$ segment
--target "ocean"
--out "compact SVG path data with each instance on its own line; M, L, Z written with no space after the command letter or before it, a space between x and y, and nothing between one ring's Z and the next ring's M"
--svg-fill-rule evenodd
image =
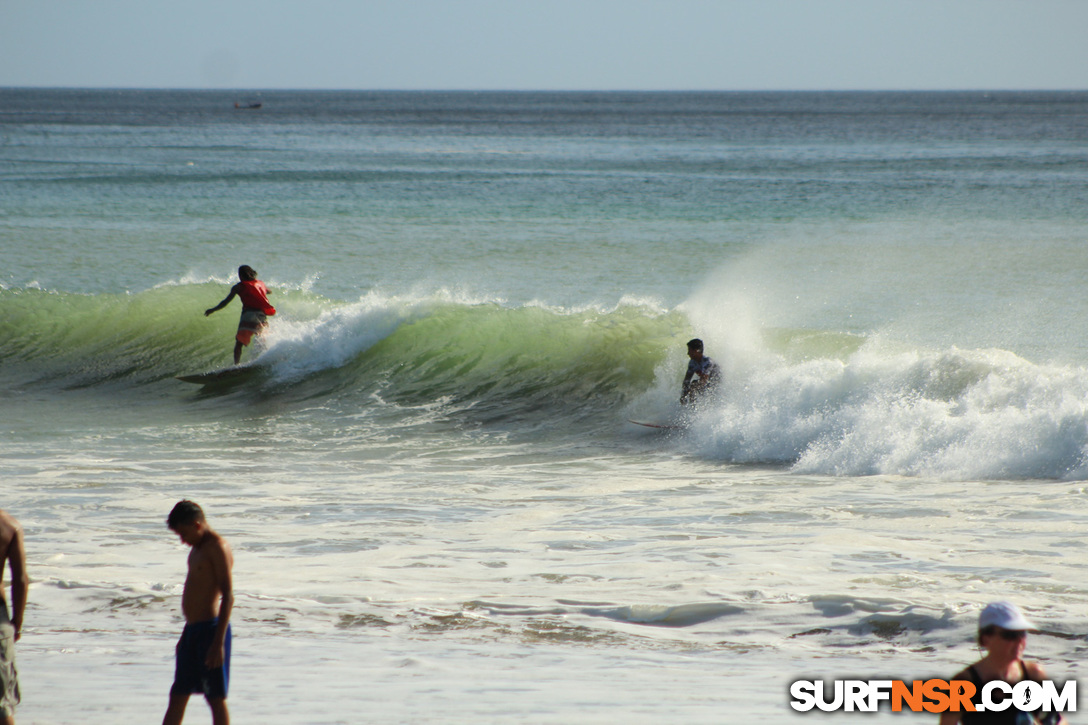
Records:
M1015 601L1040 628L1026 649L1058 681L1081 676L1088 643L1088 92L836 93L573 93L186 91L0 89L0 505L24 524L32 586L19 657L22 724L157 722L167 707L187 550L164 525L175 501L193 498L235 549L234 643L229 704L236 722L343 723L684 723L933 720L935 715L795 713L788 684L801 679L949 677L981 656L973 641L979 608L997 598ZM248 378L202 388L174 378L230 365L239 304L204 317L229 291L241 263L255 267L279 313L242 361L257 364ZM721 386L694 411L678 405L689 338L700 337L723 372ZM211 722L206 706L194 696L186 722Z

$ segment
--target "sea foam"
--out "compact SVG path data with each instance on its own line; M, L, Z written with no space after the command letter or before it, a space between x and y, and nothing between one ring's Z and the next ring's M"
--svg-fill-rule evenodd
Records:
M1079 367L1036 364L1002 350L887 351L874 343L843 359L824 358L797 362L766 359L724 383L720 396L699 418L692 432L705 454L737 463L786 463L794 472L839 475L892 474L957 479L1026 478L1082 479L1088 472L1088 370Z

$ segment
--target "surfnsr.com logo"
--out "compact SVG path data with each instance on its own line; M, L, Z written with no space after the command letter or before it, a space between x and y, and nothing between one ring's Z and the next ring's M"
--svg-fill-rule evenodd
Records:
M828 686L823 680L797 680L790 685L790 705L795 711L806 712L815 708L822 711L876 712L883 703L888 703L892 712L906 711L931 713L988 711L1001 712L1013 707L1022 711L1038 713L1076 712L1076 680L1067 681L1060 687L1051 679L1040 682L1025 680L1014 685L1001 681L989 682L981 688L980 703L971 702L978 690L972 681L931 679L908 682L897 680L836 680Z

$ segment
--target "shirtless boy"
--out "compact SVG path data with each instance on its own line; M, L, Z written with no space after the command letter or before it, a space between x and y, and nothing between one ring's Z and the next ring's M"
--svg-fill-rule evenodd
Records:
M14 710L20 699L15 662L14 644L20 639L29 583L26 567L23 531L18 521L5 511L0 510L0 720L6 725L14 725ZM7 603L4 597L3 572L6 567L10 567L12 578L11 583L13 612L10 618Z
M183 542L192 547L188 560L188 572L182 596L182 610L186 623L176 649L175 679L170 691L169 705L163 721L164 725L174 725L182 723L189 696L195 692L203 693L212 711L213 725L229 725L229 714L226 702L229 674L231 632L229 622L233 601L231 568L233 564L232 552L226 541L208 526L201 508L195 502L184 500L177 503L169 515L167 523Z

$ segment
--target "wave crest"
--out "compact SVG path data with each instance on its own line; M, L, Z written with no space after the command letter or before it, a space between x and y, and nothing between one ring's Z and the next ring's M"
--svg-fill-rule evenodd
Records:
M703 452L737 463L774 462L788 465L797 473L859 476L885 474L953 479L1038 478L1081 479L1088 475L1088 371L1081 368L1038 365L1002 350L884 351L873 344L844 359L824 358L790 364L783 361L752 373L727 390L696 428Z

